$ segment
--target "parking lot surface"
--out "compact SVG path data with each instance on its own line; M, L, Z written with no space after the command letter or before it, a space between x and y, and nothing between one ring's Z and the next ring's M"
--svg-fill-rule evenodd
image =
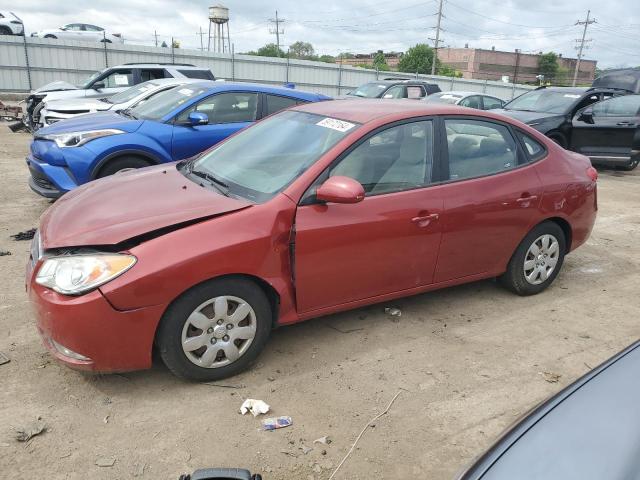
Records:
M24 161L30 136L11 133L0 123L0 250L9 250L12 255L0 257L0 348L12 361L0 366L0 472L6 478L99 479L177 479L179 474L210 466L243 467L264 475L264 480L328 479L367 422L384 410L397 391L402 391L388 413L367 430L355 450L336 475L335 479L449 479L495 440L499 433L526 411L640 337L639 309L640 219L640 170L630 173L601 170L599 184L599 216L590 241L569 256L555 284L538 296L521 299L489 280L321 318L275 331L253 370L214 385L186 383L175 378L158 361L152 370L121 375L86 376L56 364L42 348L25 293L24 272L30 242L11 240L10 235L35 227L49 202L32 193L27 185L28 172ZM260 419L238 414L239 407L245 398L263 399L270 405L273 416L291 415L294 425L274 432L260 432ZM15 441L16 431L40 416L48 429L25 444ZM385 307L398 307L403 314L398 318L385 313ZM313 442L324 435L332 441L327 445Z

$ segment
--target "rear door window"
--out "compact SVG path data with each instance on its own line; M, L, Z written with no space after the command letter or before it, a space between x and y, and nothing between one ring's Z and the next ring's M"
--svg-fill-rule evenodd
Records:
M265 94L266 102L266 111L265 116L270 115L284 109L294 106L300 102L297 99L281 96Z
M425 97L426 93L423 87L418 85L413 85L415 86L407 86L406 88L407 94L407 98L413 99L417 99Z
M445 119L447 138L449 165L449 180L458 180L486 176L510 170L517 166L517 150L515 140L506 126L491 122L465 119Z
M140 73L141 77L141 81L144 82L151 80L160 79L165 78L165 69L141 69Z
M387 99L391 99L406 98L407 96L406 89L404 85L397 85L389 88L384 94L382 98Z

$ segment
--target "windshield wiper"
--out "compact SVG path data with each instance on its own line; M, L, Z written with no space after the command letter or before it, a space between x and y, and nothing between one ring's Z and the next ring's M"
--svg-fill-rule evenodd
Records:
M118 113L126 117L133 119L138 119L138 117L132 113L131 109L129 108L126 109L118 111Z
M225 182L211 174L201 170L197 170L193 169L193 163L188 167L188 172L200 178L207 180L211 184L225 196L229 196L229 192L230 188Z

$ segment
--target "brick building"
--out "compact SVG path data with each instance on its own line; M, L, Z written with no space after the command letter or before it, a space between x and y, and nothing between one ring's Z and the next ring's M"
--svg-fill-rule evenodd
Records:
M374 56L378 53L376 52L372 53L366 54L355 54L353 58L342 58L338 60L338 62L347 65L351 65L355 66L362 65L373 65ZM389 67L394 70L398 68L398 64L402 56L402 52L386 52L384 54L386 62Z
M475 79L501 80L504 76L508 76L510 82L525 83L537 83L536 77L539 73L538 68L538 55L515 52L508 52L484 49L468 48L439 48L438 57L442 63L462 72L464 78ZM597 62L583 59L580 64L580 69L578 77L578 84L589 84L594 80ZM573 76L577 59L573 58L565 58L561 56L558 58L561 69L568 71L565 79L570 82Z

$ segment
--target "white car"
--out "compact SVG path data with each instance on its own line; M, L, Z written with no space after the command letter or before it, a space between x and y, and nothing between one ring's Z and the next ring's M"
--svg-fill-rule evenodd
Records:
M14 13L6 11L0 11L0 35L24 35L24 28L22 20L15 15Z
M97 98L81 98L46 101L43 108L40 112L40 118L41 128L50 125L59 121L85 114L111 110L119 111L134 107L146 101L157 94L179 86L202 81L198 79L178 78L167 78L153 80L138 84L112 96Z
M95 25L80 23L70 23L56 29L48 29L32 33L32 37L69 40L93 42L120 43L125 43L120 34L112 34L106 33L104 29Z

